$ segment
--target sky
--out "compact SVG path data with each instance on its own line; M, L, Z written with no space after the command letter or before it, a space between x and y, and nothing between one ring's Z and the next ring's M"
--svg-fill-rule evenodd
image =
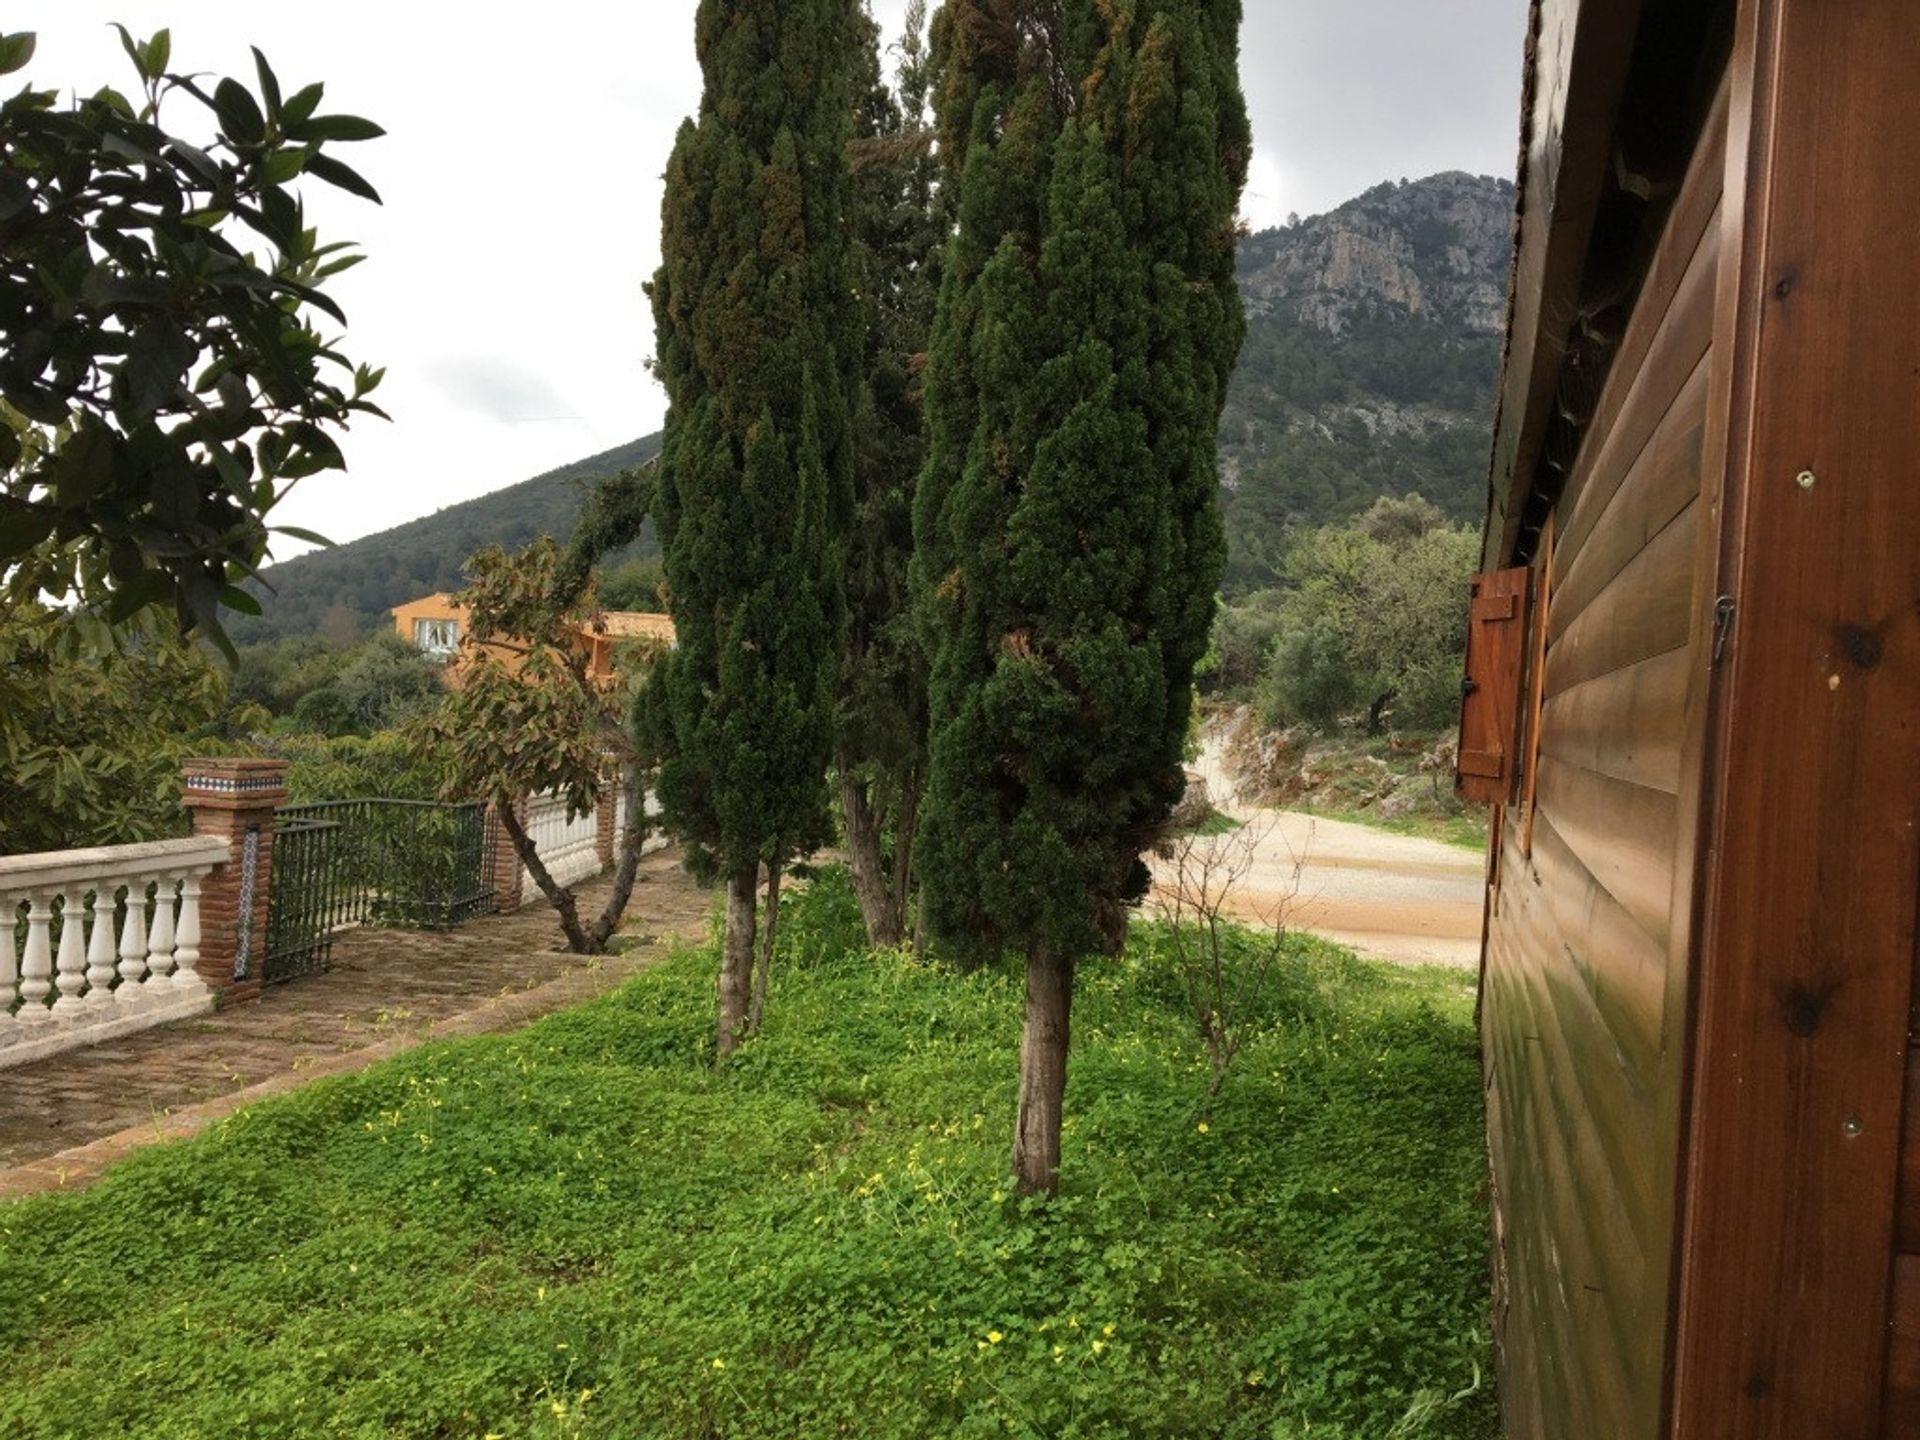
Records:
M170 26L173 69L253 79L250 43L263 49L287 93L317 79L327 84L323 111L365 115L387 129L386 139L332 149L382 191L382 207L309 183L307 212L324 239L356 240L369 258L328 285L350 317L344 353L388 370L378 397L393 423L363 418L343 441L350 470L304 480L273 517L345 542L527 478L659 429L666 397L646 370L653 330L641 285L658 265L661 179L678 123L698 107L699 77L692 46L693 0L544 0L540 5L354 0L307 6L230 0L28 0L6 27L36 29L39 48L22 79L83 94L109 82L131 93L134 75L109 22L121 21L139 37ZM1516 156L1526 0L1247 0L1241 66L1256 139L1244 217L1257 229L1332 208L1378 182L1453 170L1510 177ZM907 0L872 0L883 30L896 35ZM195 102L180 96L162 119L191 134ZM275 559L305 548L282 539Z

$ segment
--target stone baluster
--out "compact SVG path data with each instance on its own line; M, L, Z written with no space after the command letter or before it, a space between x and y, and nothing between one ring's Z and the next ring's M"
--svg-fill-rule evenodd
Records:
M17 995L20 976L14 938L19 908L18 900L10 896L0 899L0 1033L4 1033Z
M147 953L146 895L144 878L135 877L128 884L119 950L119 967L120 985L116 993L122 999L130 1002L139 999L141 985L147 970L145 957Z
M164 983L174 969L176 940L175 907L174 896L179 877L165 873L157 882L154 913L148 943L149 983Z
M183 879L174 959L176 963L170 982L178 989L195 989L205 985L196 969L200 958L201 930L200 903L203 870L188 871Z
M20 1019L29 1023L37 1023L51 1018L46 999L51 987L52 959L49 930L51 919L51 898L47 893L37 892L28 896L28 929L21 968L20 994L21 1000Z
M75 886L61 894L61 922L56 965L55 981L58 992L51 1009L58 1018L71 1018L82 1008L85 985L85 946L83 893Z
M116 976L113 925L116 886L111 880L98 882L92 891L91 920L88 939L86 975L89 1001L97 1004L109 1001Z

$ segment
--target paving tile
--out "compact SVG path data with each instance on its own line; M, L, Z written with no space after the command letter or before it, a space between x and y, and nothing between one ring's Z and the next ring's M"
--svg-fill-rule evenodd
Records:
M645 944L595 962L557 950L559 923L542 902L511 915L486 917L447 933L358 930L339 937L328 972L268 988L258 1000L0 1072L0 1198L82 1183L128 1149L166 1135L191 1132L247 1103L326 1075L352 1071L435 1036L508 1029L602 992L661 955L675 938L698 940L705 936L710 897L693 885L670 850L645 859L621 933ZM596 911L605 881L582 889L582 911Z

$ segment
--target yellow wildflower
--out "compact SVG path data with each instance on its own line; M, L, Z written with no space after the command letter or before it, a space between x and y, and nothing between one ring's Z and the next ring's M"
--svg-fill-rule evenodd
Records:
M988 1343L999 1345L1004 1338L1001 1332L997 1330L990 1330L987 1334Z
M723 1358L716 1356L712 1362L712 1368L716 1371L720 1371L725 1369L725 1362Z

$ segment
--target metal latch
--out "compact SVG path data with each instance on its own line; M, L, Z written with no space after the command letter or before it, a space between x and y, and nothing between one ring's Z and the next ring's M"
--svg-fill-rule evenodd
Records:
M1716 666L1720 664L1724 656L1732 631L1738 605L1732 595L1722 595L1717 599L1714 609L1714 638L1712 652L1712 663Z

